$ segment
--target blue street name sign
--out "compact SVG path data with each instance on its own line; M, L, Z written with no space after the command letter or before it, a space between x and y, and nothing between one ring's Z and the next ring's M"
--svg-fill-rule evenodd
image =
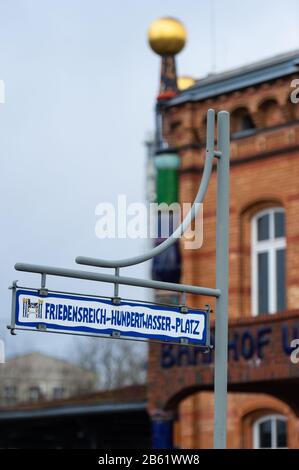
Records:
M111 299L99 297L47 291L47 296L41 295L38 290L21 288L17 288L15 292L15 299L13 304L14 328L19 329L39 330L77 334L103 336L116 336L142 340L148 340L178 343L184 343L208 346L209 339L208 312L194 309L188 309L187 313L182 313L180 307L159 305L125 300L121 300L116 306Z

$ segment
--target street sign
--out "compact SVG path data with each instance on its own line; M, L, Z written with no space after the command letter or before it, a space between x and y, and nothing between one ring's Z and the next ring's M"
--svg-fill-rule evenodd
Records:
M68 333L73 334L121 337L143 340L147 340L189 344L193 344L205 347L209 346L209 326L208 311L182 308L178 306L168 306L124 300L119 300L119 304L114 304L112 299L93 296L54 292L23 288L16 288L13 305L14 329L25 329Z

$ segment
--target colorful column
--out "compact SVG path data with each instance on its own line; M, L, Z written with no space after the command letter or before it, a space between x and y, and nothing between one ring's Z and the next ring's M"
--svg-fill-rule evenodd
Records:
M154 243L157 247L163 240L167 239L176 228L178 219L180 215L178 209L174 205L171 209L171 205L177 203L179 198L178 191L178 185L179 181L178 174L180 159L176 152L169 149L156 151L155 161L156 171L156 201L160 207L157 216L157 238ZM153 279L168 282L173 282L177 283L180 281L181 269L181 261L179 243L179 239L164 252L153 259L152 274ZM160 206L164 202L167 206Z
M160 412L162 413L158 413L152 417L152 449L173 449L173 417L171 413L166 413Z

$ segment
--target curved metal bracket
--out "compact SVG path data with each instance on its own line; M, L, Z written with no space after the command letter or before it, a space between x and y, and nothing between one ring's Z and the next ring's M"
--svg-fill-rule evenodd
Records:
M162 253L178 239L183 235L195 218L199 210L199 204L203 202L209 183L212 171L214 157L220 158L221 152L215 150L215 112L213 109L209 109L207 115L207 141L204 169L201 181L197 194L190 210L185 218L169 238L165 240L159 245L155 247L143 254L134 257L117 260L107 260L80 256L76 258L76 263L84 265L109 268L119 268L139 264L148 260Z

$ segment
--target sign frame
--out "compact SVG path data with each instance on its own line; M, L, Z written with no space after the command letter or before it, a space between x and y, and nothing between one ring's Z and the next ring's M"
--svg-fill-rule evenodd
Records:
M105 338L113 338L145 342L162 343L179 345L194 346L204 351L210 349L210 310L209 305L202 309L194 308L190 308L184 305L175 305L151 302L139 300L117 298L117 303L114 298L91 294L82 294L52 290L25 287L14 284L12 288L13 292L12 311L11 325L7 327L12 330L40 331L52 333L67 334L83 336L89 336ZM159 328L157 334L149 333L143 333L132 326L130 331L124 331L122 325L120 328L114 327L109 327L106 323L107 328L96 328L92 326L73 326L59 325L59 320L49 322L41 316L42 312L42 304L47 298L52 299L61 299L62 303L67 301L76 302L83 302L95 304L99 304L99 308L106 306L108 309L112 307L118 311L121 307L141 309L145 311L138 314L156 317L160 315L172 320L172 329L174 329L174 322L181 317L188 320L199 321L204 322L202 338L198 340L191 337L187 334L183 334L175 336L163 334ZM33 304L28 303L30 308L37 310L29 314L35 313L36 317L31 321L25 321L21 319L20 302L20 296L33 297L40 300ZM198 319L194 319L194 315L198 315Z

